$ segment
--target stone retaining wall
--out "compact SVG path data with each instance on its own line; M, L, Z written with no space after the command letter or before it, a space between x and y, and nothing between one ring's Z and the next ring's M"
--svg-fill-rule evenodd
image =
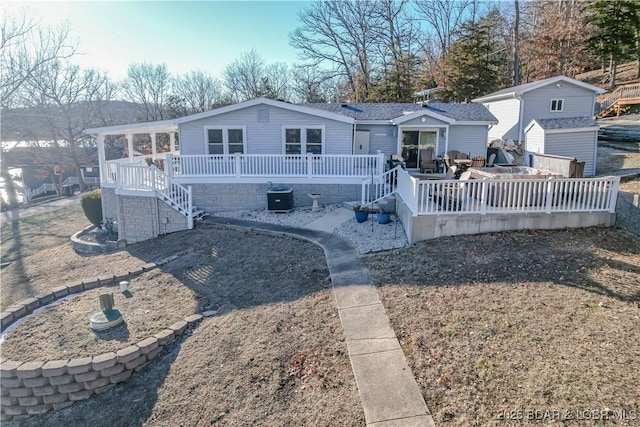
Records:
M142 369L175 339L183 334L189 327L193 327L204 317L212 316L215 312L205 312L201 314L194 314L170 326L162 331L135 344L114 352L102 354L92 357L47 361L25 362L0 359L0 421L17 420L71 406L74 402L84 400L107 391L130 378L136 372ZM74 283L54 289L10 307L2 313L1 326L3 331L15 321L33 312L34 310L66 295L113 284L154 268L176 258L172 257L158 263L151 263L129 272Z

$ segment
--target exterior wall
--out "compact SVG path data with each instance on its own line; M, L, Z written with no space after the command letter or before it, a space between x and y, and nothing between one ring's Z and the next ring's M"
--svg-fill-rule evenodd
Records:
M418 126L416 127L425 126L432 126L445 127L449 124L447 123L432 117L425 115L424 116L415 118L411 120L402 123L401 126ZM426 118L425 122L420 121L422 118Z
M192 184L193 204L206 212L242 210L267 209L267 185L263 184ZM330 204L341 203L345 201L359 201L361 198L362 186L354 184L295 184L289 185L285 182L276 185L285 184L293 189L294 207L311 206L313 201L306 195L312 193L323 194L318 204Z
M518 131L520 100L513 98L496 101L486 102L483 105L498 119L499 123L491 127L488 132L488 136L489 140L500 139L518 139Z
M529 156L532 154L545 154L545 137L544 130L535 122L532 127L525 133L526 147L527 149L525 157L525 164L529 165Z
M127 244L131 244L155 238L161 234L165 234L188 229L188 225L187 218L156 198L155 196L151 197L127 196L118 196L118 227L119 239L125 240Z
M615 226L615 214L606 212L590 213L583 212L579 213L558 213L548 214L544 213L514 214L489 214L485 215L469 214L435 215L412 216L410 209L403 203L399 202L397 207L399 216L403 224L409 243L413 244L422 241L441 237L527 229L553 229L576 228L595 226Z
M103 216L103 220L107 218L112 219L116 219L118 216L118 198L115 192L115 188L103 187L101 189L101 199Z
M597 140L597 130L590 131L571 133L546 133L545 150L545 154L557 155L571 157L575 157L578 162L585 162L584 172L583 176L588 177L595 175L595 170L596 160L595 156Z
M448 144L447 151L453 150L457 150L471 155L471 157L479 155L486 157L487 151L487 125L452 125L449 129Z
M245 145L247 154L284 154L282 125L323 125L325 129L325 139L324 154L352 154L353 128L351 124L341 122L262 104L223 114L186 123L180 125L180 151L182 155L188 155L207 154L204 126L246 126L246 138ZM267 108L269 117L268 123L258 123L258 108Z
M355 130L362 131L370 131L370 137L369 154L377 154L378 149L385 154L396 154L397 148L397 127L393 125L372 125L358 124Z

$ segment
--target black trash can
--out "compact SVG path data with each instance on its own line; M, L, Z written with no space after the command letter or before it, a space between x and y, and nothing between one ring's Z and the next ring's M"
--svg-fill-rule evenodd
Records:
M73 196L74 192L74 188L73 185L64 185L61 190L62 196Z
M290 212L293 208L293 191L291 187L281 185L272 187L267 191L268 207L268 211L279 212Z

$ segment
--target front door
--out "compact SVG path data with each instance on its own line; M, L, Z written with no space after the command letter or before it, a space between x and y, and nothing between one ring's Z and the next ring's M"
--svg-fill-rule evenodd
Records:
M370 131L356 131L353 152L354 155L369 155L369 149Z
M402 132L402 156L406 163L406 168L419 168L422 153L429 147L433 148L433 153L437 153L437 130L408 130Z

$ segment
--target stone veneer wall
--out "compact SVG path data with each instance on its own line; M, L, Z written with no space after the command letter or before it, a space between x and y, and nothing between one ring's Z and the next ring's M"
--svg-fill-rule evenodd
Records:
M188 228L188 218L155 197L125 196L117 196L118 200L118 229L119 239L125 240L127 244L130 244L147 240L157 237L160 235L189 229Z
M219 211L267 209L267 194L268 188L266 184L246 184L192 184L193 204L208 213ZM360 201L362 188L359 184L290 184L278 181L272 185L286 185L292 188L294 199L294 207L311 206L313 201L306 195L313 192L324 195L319 201L320 204L335 204L347 201Z
M155 335L118 351L102 354L92 357L47 361L25 362L0 359L0 421L18 420L71 406L74 402L84 400L107 391L130 378L134 373L140 371L176 338L182 335L188 327L194 326L204 317L212 316L213 312L192 315L172 325ZM130 272L74 283L54 289L49 292L24 301L11 307L2 314L1 325L3 330L18 319L27 315L37 308L70 294L111 284L152 269L169 261L173 257L158 263L151 263Z
M113 219L117 219L118 211L118 198L115 192L115 188L109 188L101 187L101 201L102 205L103 219L108 218Z

